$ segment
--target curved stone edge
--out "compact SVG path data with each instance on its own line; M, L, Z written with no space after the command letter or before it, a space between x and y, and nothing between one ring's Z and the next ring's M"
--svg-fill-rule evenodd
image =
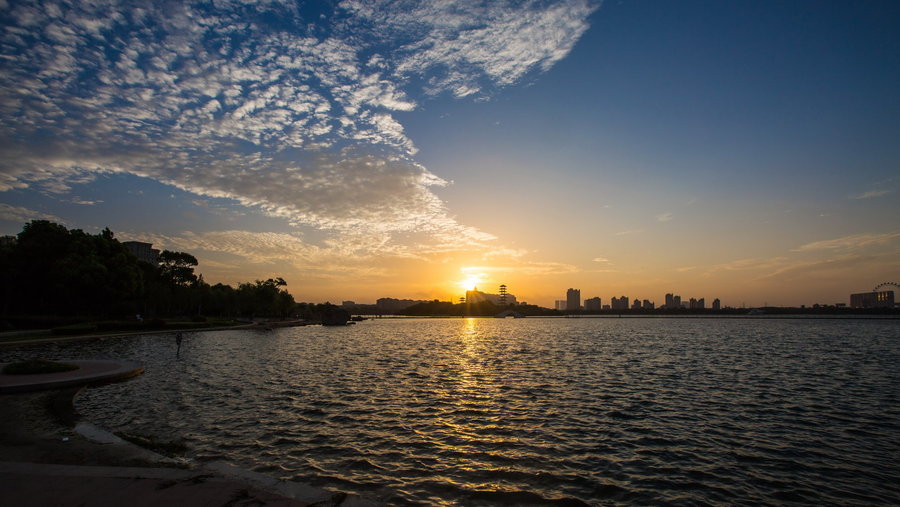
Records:
M0 394L7 394L56 389L89 385L95 385L123 381L144 373L145 367L139 363L131 361L108 361L120 364L120 368L110 371L106 371L88 375L81 374L77 369L70 372L60 372L67 374L56 379L46 379L42 380L36 376L37 380L33 382L24 382L8 384L3 382L4 375L0 374ZM91 361L83 360L62 360L80 366L98 362L95 360ZM16 375L17 379L21 379L27 375Z

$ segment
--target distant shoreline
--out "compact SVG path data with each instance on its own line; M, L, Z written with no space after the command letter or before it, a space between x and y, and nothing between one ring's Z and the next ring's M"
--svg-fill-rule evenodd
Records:
M547 315L527 316L526 319L558 319L562 320L575 319L656 319L756 320L874 320L891 321L900 320L900 314L757 314L753 315L741 314L624 314ZM169 328L165 329L62 336L48 333L25 335L30 337L19 340L3 340L10 337L0 334L0 347L9 347L38 344L147 335L169 334L179 332L197 333L201 332L259 328L259 322L232 326L224 326L205 328ZM363 315L371 320L456 319L495 319L499 320L510 319L510 316L503 319L490 316L420 315Z
M834 320L900 320L900 314L804 314L758 314L754 315L740 314L595 314L573 315L538 315L524 317L528 319L615 319L619 318L646 319L658 318L663 319L737 319L760 320L785 319ZM491 316L475 315L369 315L360 315L374 320L391 319L401 320L406 319L455 319L468 318L491 319L504 319Z

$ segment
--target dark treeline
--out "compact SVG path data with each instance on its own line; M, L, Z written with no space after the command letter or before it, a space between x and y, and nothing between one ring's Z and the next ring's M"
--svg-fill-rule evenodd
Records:
M139 313L145 319L210 316L233 318L309 316L321 310L318 305L297 305L291 295L283 288L287 283L281 278L243 283L236 288L219 283L211 286L193 271L198 263L193 255L184 252L162 251L157 265L140 261L119 242L108 228L95 235L47 221L31 221L17 236L15 241L0 245L0 315L6 320L31 316L95 319L135 318Z

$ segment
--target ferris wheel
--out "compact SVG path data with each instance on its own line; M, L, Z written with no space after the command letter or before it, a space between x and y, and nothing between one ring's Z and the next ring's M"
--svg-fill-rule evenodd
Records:
M896 290L900 290L900 284L899 284L895 282L883 282L885 283L878 284L873 290L873 292L878 292L883 289L893 288Z

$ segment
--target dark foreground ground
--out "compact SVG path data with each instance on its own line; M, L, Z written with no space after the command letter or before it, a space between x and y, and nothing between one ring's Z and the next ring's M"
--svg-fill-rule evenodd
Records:
M86 422L79 422L71 402L79 388L69 389L0 395L0 505L111 506L276 506L335 505L358 506L375 504L359 498L312 488L301 484L284 482L221 464L195 469L182 462L166 458L118 439Z

